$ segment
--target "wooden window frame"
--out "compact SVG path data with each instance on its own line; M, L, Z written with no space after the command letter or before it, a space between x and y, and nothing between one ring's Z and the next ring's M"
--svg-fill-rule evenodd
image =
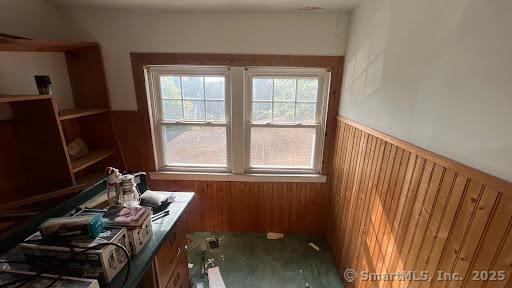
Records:
M260 66L263 67L297 67L324 68L328 70L331 74L329 86L328 105L326 116L325 135L323 146L323 153L320 174L326 175L330 169L336 130L336 120L340 95L343 64L344 57L340 56L303 56L281 55L256 55L234 54L200 54L178 53L131 53L132 70L138 107L138 113L140 118L143 122L143 128L150 132L152 136L151 143L152 147L152 151L143 151L152 154L152 160L148 168L153 171L157 171L157 156L155 143L152 139L154 139L153 126L151 114L150 96L148 93L148 85L145 80L147 76L146 67L153 65L183 65L206 66L227 66L235 68L240 67ZM290 181L286 174L282 176ZM243 181L247 181L246 177L242 177ZM142 140L147 143L148 139ZM236 181L236 177L232 178Z

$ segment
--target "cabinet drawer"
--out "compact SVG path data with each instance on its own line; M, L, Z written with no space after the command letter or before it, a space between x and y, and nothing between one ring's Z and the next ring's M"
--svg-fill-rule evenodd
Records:
M186 253L185 249L186 241L184 230L181 223L181 219L178 220L169 234L168 238L165 241L159 251L155 257L155 261L158 278L158 283L160 288L166 287L182 255Z
M190 284L189 272L188 265L188 260L187 253L183 253L183 254L166 288L189 288Z

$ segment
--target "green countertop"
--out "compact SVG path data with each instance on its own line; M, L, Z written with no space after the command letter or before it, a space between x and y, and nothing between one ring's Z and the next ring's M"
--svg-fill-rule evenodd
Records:
M153 230L153 236L139 254L132 258L130 264L130 272L125 288L135 288L144 275L146 271L149 267L154 257L157 253L171 230L178 219L183 213L191 201L194 196L194 192L160 192L162 193L175 195L176 199L166 210L170 211L169 215L154 221L152 226ZM126 274L127 267L125 266L110 283L108 287L121 288Z

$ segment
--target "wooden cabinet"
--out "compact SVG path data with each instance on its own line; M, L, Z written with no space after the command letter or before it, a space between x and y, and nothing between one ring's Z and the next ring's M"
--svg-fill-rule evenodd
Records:
M166 288L187 288L191 285L190 281L188 265L188 258L186 253L183 253L183 254L173 274L173 275L167 285Z
M187 288L191 285L188 268L188 260L186 248L186 240L185 231L181 217L176 223L155 257L152 264L137 287L142 288Z

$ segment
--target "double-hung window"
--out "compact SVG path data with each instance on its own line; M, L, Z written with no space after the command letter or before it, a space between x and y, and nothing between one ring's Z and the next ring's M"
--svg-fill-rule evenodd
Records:
M151 101L153 110L153 128L158 168L176 171L195 171L228 172L230 167L230 142L229 107L228 68L222 67L190 67L158 66L150 69L148 76L151 81L150 91L153 101Z
M287 174L319 174L321 170L330 77L330 73L326 69L312 68L233 67L189 66L148 66L146 72L150 99L157 167L158 171L191 172L210 172L224 175L237 174L278 175Z
M292 172L319 173L321 166L321 158L323 146L327 100L326 83L329 75L323 70L316 69L264 68L253 68L247 70L246 79L247 87L246 91L247 101L246 109L247 113L246 134L248 154L247 171L268 173L277 172Z

